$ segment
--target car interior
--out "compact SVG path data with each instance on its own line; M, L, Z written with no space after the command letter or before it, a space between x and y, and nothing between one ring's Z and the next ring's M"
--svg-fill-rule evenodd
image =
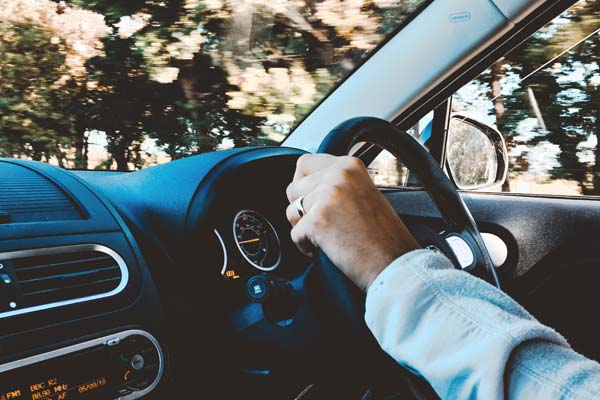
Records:
M600 244L600 204L595 197L505 193L480 189L501 187L507 179L510 155L501 130L452 111L452 94L577 2L570 0L428 0L344 78L298 125L280 145L244 147L207 152L131 172L107 170L71 170L46 162L6 156L0 162L0 400L21 399L355 399L438 398L423 378L395 363L380 349L364 323L364 294L354 287L319 250L312 259L302 254L292 242L286 214L286 188L292 179L298 158L305 153L353 154L369 165L386 150L409 170L404 186L381 186L381 190L423 246L436 245L465 273L472 273L511 295L538 319L564 335L575 350L591 359L600 360L600 328L587 312L597 304L600 275L595 247ZM480 135L482 144L457 157L449 143L453 135ZM475 183L464 177L461 161L487 157L483 179ZM427 114L431 115L427 136L409 130Z

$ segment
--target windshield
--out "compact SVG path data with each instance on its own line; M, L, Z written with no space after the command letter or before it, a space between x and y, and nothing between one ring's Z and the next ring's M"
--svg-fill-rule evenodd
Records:
M7 157L17 157L45 161L67 168L133 170L202 152L234 147L277 144L338 84L380 43L418 9L425 0L268 0L179 0L80 0L55 2L50 0L3 0L0 6L0 155Z

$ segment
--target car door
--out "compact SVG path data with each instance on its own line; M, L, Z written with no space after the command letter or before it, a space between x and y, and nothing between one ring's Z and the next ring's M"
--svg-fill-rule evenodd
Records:
M600 255L596 254L600 246L600 119L598 115L600 104L600 3L579 1L556 4L523 25L518 33L491 46L490 52L462 71L463 75L447 82L445 89L432 91L395 120L400 127L410 129L429 109L431 137L427 143L431 152L450 173L448 139L452 135L451 118L459 112L499 130L506 140L509 161L507 179L504 183L460 191L482 232L494 234L507 247L506 259L497 268L503 290L515 298L538 319L563 334L577 351L600 361L600 325L595 323L595 307L600 304ZM407 221L427 224L441 230L443 225L435 208L424 191L407 188L408 179L389 184L378 169L374 174L384 192L399 214ZM461 157L476 159L481 153L474 152ZM425 130L417 129L417 136Z

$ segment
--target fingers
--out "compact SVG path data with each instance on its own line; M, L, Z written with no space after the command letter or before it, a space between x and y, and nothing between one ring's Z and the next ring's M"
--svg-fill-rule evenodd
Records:
M369 175L362 161L354 157L337 157L321 154L314 155L310 154L304 155L299 159L294 180L287 187L286 192L289 202L293 202L299 197L312 192L321 184L328 184L335 185L348 183L348 179L350 175L361 174ZM328 156L323 159L319 156ZM317 155L317 159L312 157Z
M314 247L310 238L311 223L309 217L305 217L300 219L296 225L292 228L291 233L291 238L298 248L302 253L308 256L313 256L312 252Z
M314 218L318 216L308 214L311 207L315 207L314 203L319 196L318 191L313 191L304 198L303 203L303 207L305 211L305 215L301 217L294 203L290 204L286 210L286 215L288 219L293 227L290 233L292 240L300 251L307 256L312 257L316 244L314 236L315 232L314 225Z
M315 172L310 175L300 178L294 181L289 184L286 190L286 194L289 202L291 203L298 199L302 195L306 196L309 193L315 190L326 178L326 169L321 171Z
M286 211L286 216L291 225L294 226L298 223L301 218L301 217L294 203L292 203L287 206Z
M295 181L303 177L311 174L315 172L323 170L335 164L337 157L327 154L304 154L298 159L294 176L293 180Z
M344 197L344 193L349 190L354 191L362 189L365 175L369 183L368 174L364 165L359 159L352 157L336 157L324 154L308 154L302 156L298 160L293 182L287 187L286 194L290 203L286 209L286 216L293 228L291 232L292 239L302 253L310 255L319 241L314 236L323 234L326 219L331 219L332 207L338 207ZM295 203L303 195L303 207L306 215L301 216Z
M294 226L300 221L301 217L294 201L289 204L286 209L286 216L291 225ZM305 214L307 214L313 205L314 201L314 198L318 198L318 186L315 189L307 193L303 199L302 204Z

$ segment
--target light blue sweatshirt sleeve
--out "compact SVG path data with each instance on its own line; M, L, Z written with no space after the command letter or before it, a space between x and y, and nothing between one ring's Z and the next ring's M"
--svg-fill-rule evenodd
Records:
M400 363L427 380L442 399L600 399L600 364L587 359L571 349L565 339L552 329L541 324L522 307L508 296L482 280L455 269L449 260L440 254L430 250L416 250L397 259L376 278L367 292L365 320L384 351Z

